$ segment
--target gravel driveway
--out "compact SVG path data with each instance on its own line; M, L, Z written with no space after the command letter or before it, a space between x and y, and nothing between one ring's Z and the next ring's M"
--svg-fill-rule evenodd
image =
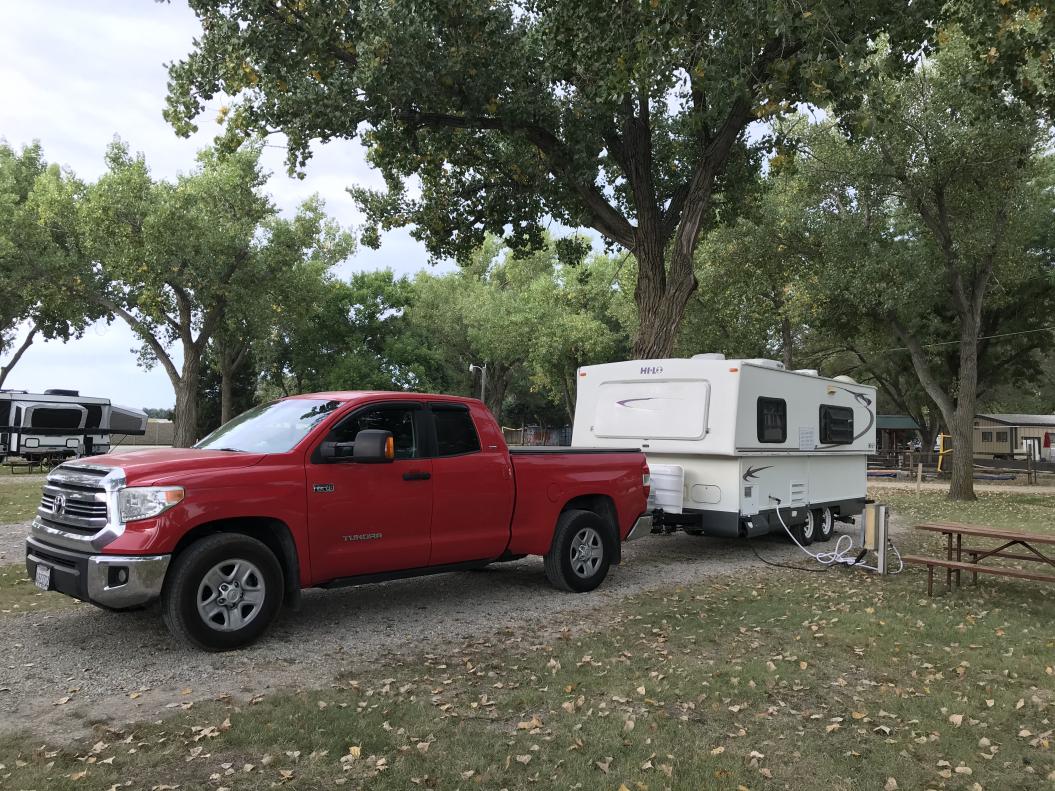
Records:
M402 653L432 652L512 626L518 630L574 628L600 610L636 593L661 586L689 583L734 570L758 567L760 563L748 542L694 537L681 533L670 536L650 536L624 546L624 559L597 591L583 596L560 592L548 586L539 557L493 566L482 572L448 574L345 589L307 591L300 612L284 612L264 640L247 649L225 654L207 654L178 645L167 632L156 609L130 613L109 613L87 605L51 613L35 612L3 618L5 656L0 662L0 731L29 729L45 737L68 737L99 721L119 723L155 717L174 701L202 700L226 693L238 698L289 687L308 688L328 685L339 672ZM774 538L752 543L768 560L805 560L790 543ZM25 525L0 528L0 551L18 550L3 561L21 560Z

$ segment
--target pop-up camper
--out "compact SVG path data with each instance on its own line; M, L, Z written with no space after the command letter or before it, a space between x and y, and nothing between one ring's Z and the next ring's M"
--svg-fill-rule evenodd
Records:
M754 536L782 530L781 518L803 544L832 537L835 520L847 521L861 512L866 501L867 456L875 450L875 389L846 377L822 378L813 370L788 371L776 360L725 359L723 355L706 354L687 359L637 360L580 368L572 446L639 447L646 453L652 476L651 506L658 526L717 536Z
M111 435L144 435L148 419L143 411L114 405L106 398L85 397L73 390L47 390L42 395L21 391L0 391L0 463L8 456L20 456L31 459L57 461L67 458L107 453L110 449Z

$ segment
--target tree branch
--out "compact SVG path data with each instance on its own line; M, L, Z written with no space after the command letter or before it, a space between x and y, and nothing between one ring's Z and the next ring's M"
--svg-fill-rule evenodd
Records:
M26 337L8 361L0 367L0 387L2 387L7 377L11 371L19 361L34 340L34 336L38 333L39 327L34 323L31 327Z
M955 411L952 399L938 383L934 376L922 346L916 338L912 336L897 317L890 313L888 317L895 332L908 349L921 384L940 410L947 424L952 425Z
M421 127L459 128L473 130L490 130L520 133L546 157L551 173L572 188L591 215L591 226L612 240L629 249L633 249L635 239L633 226L612 206L595 183L585 183L577 177L572 156L556 135L539 125L514 122L491 116L483 116L476 118L443 113L426 112L417 110L406 110L396 113L395 117L412 128Z
M149 346L163 366L173 385L177 391L181 381L181 377L168 353L164 347L151 331L148 325L123 307L103 295L96 294L88 296L92 300L121 317L133 330L137 331L144 342Z

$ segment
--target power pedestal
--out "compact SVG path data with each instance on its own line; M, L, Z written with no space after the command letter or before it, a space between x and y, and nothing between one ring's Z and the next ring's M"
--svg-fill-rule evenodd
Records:
M876 557L876 569L879 574L883 575L887 574L888 533L890 510L887 505L880 503L870 503L865 506L863 514L862 539L863 549L873 552Z

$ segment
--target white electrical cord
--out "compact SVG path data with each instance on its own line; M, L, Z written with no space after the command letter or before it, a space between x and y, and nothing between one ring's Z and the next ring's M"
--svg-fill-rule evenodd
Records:
M771 495L768 497L777 503L776 513L781 525L800 550L823 565L842 564L879 572L878 567L865 564L858 561L856 556L852 556L853 546L853 539L847 534L840 535L833 550L824 552L813 553L800 543L794 533L784 521L780 512L781 500ZM899 574L905 566L894 543L887 538L887 542L897 558L899 565L897 571L889 572L891 574Z

